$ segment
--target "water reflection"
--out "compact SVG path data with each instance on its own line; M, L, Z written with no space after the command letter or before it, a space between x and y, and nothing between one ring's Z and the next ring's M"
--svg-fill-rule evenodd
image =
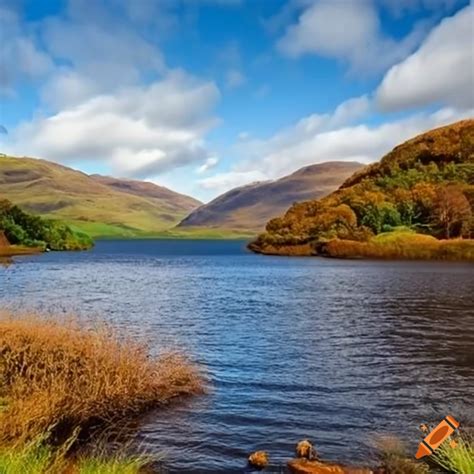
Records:
M417 446L419 423L440 420L449 412L462 419L470 412L474 390L474 281L472 264L349 261L263 257L245 253L241 242L144 242L101 242L92 253L51 254L22 259L7 272L0 271L0 303L46 310L71 311L108 318L128 333L148 338L156 352L164 345L185 349L208 370L213 388L209 394L169 410L153 413L142 427L139 438L153 451L165 454L170 472L242 472L249 451L268 449L277 465L292 455L295 442L306 437L313 439L324 457L345 460L364 460L368 452L368 440L375 431L396 432Z
M10 267L13 263L13 259L10 257L1 257L0 255L0 267L6 268Z

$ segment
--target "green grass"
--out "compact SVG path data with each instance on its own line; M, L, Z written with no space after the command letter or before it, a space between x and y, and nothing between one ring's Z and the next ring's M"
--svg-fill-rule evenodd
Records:
M400 240L414 236L416 233L416 231L408 227L404 226L399 226L388 232L384 232L377 235L372 238L372 242L385 243L394 243Z
M66 221L70 228L76 231L84 232L94 238L99 238L103 237L112 238L135 238L149 235L149 232L143 231L136 229L131 229L123 226L107 224L102 222L79 221L73 220Z
M84 232L96 239L194 239L228 240L237 239L248 239L254 237L254 233L247 231L239 231L222 229L202 228L175 228L167 230L151 232L128 228L122 226L105 224L106 223L70 220L65 222L74 230Z
M0 474L19 474L23 473L34 474L40 474L47 473L52 467L55 461L52 451L50 449L34 444L21 449L4 449L0 450Z
M158 237L166 238L187 239L229 239L229 240L236 239L247 239L255 237L255 233L248 231L229 230L225 229L201 228L191 228L175 228L162 232Z
M79 460L78 467L78 474L135 474L140 472L151 463L149 458L142 456L128 457L118 456L110 459L104 458L86 458Z
M452 446L448 440L440 446L432 456L432 459L437 465L451 473L458 474L470 474L474 473L474 443L471 439L458 437L454 440L456 444Z
M83 456L74 461L67 460L63 449L55 450L45 445L39 440L21 448L0 448L0 474L64 474L68 472L73 472L79 474L138 474L153 461L148 456L127 456L119 454L110 457L102 456Z

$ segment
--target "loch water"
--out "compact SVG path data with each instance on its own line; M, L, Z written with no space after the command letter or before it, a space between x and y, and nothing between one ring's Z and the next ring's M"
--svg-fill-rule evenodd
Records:
M207 394L145 417L138 436L146 450L163 456L167 471L191 473L244 472L248 453L258 449L269 450L273 464L282 466L292 455L296 441L311 438L323 458L363 463L371 456L371 440L379 433L394 433L407 440L409 451L416 451L421 423L439 421L448 414L467 422L474 420L474 265L465 263L347 260L311 258L265 257L248 252L243 241L140 240L136 241L99 241L93 251L78 253L50 253L37 256L16 258L13 264L0 268L0 307L60 314L79 313L82 317L109 321L127 335L145 337L157 353L165 347L185 351L204 368L211 384Z

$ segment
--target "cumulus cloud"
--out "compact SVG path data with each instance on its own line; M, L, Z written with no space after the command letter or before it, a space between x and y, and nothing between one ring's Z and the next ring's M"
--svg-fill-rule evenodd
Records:
M395 110L432 104L445 104L463 108L474 107L474 47L473 36L474 10L473 6L468 6L452 17L443 20L430 34L417 51L400 63L392 67L387 73L377 91L377 101L380 107L385 110Z
M64 65L56 69L43 89L42 98L54 111L77 104L86 99L105 92L109 93L125 86L140 83L144 75L157 77L167 72L163 55L159 48L145 39L127 23L115 19L113 15L101 10L102 2L93 3L97 11L93 15L88 9L80 8L84 1L75 0L70 6L68 18L51 18L41 23L41 32L44 44L51 55ZM84 18L84 11L88 11L88 16Z
M421 24L417 25L410 34L399 40L390 37L383 33L377 9L371 0L362 0L345 2L317 0L312 2L304 9L297 22L288 26L284 35L277 43L278 50L291 57L298 57L305 54L315 54L327 57L340 59L350 64L353 70L362 71L381 71L407 56L418 45L424 34L424 29Z
M14 95L14 89L20 81L34 79L43 76L49 72L53 67L53 63L49 55L38 47L33 32L29 31L21 25L18 15L14 10L0 6L0 29L1 33L0 50L0 94Z
M356 116L366 110L368 105L362 105L365 98L357 98L342 104L331 114L308 116L292 126L280 131L267 140L254 140L239 144L236 149L239 155L249 157L246 161L240 163L228 172L217 174L200 182L202 187L222 192L234 186L240 186L259 180L276 179L291 173L303 166L329 161L355 161L366 163L376 161L398 144L426 130L472 116L474 110L460 110L452 108L445 108L433 113L422 113L406 118L374 126L353 123Z
M184 71L168 67L156 40L161 34L160 28L172 28L177 14L177 2L166 0L162 2L106 0L91 2L84 0L69 0L61 15L46 18L35 24L36 37L31 39L31 49L25 41L30 39L18 30L20 23L25 29L29 25L9 10L0 10L0 21L8 25L16 43L0 44L0 54L8 59L7 63L2 59L1 66L10 71L10 63L16 62L17 71L34 75L44 74L38 90L42 105L35 111L32 120L19 124L3 142L7 151L13 154L37 156L63 163L76 165L85 161L100 162L113 174L141 178L157 175L175 168L204 162L208 169L212 168L214 157L208 150L205 134L219 122L214 115L214 108L221 95L214 82L199 80ZM205 0L211 3L235 5L232 1ZM34 48L41 43L44 53ZM17 86L18 78L12 77L13 85ZM204 1L198 0L196 6Z
M75 162L87 160L107 162L115 174L139 177L144 177L208 158L204 137L207 131L217 123L211 111L219 98L219 91L213 83L199 81L180 70L167 74L165 79L155 82L148 86L128 87L109 95L105 94L95 96L75 106L64 109L49 117L37 118L20 126L14 131L10 145L11 151L36 156L41 156L60 162Z

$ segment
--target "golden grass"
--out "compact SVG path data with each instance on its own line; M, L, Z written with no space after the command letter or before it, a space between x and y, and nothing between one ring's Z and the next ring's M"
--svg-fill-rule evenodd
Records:
M389 259L420 259L474 261L474 240L463 239L441 240L426 235L406 233L395 238L395 236L384 239L375 238L368 242L363 242L335 239L325 244L323 250L325 256L340 258L366 258Z
M0 315L0 401L0 446L16 445L29 442L49 432L48 441L60 444L71 437L85 435L92 429L108 426L139 414L145 410L163 405L178 397L194 394L202 391L202 382L198 369L181 356L173 353L157 357L151 355L146 345L119 338L116 333L104 327L92 330L82 327L77 320L60 321L36 316L14 317L5 313Z
M387 474L428 474L430 471L428 466L422 462L415 461L408 453L405 445L398 437L389 435L375 437L373 444L381 463L381 466Z

